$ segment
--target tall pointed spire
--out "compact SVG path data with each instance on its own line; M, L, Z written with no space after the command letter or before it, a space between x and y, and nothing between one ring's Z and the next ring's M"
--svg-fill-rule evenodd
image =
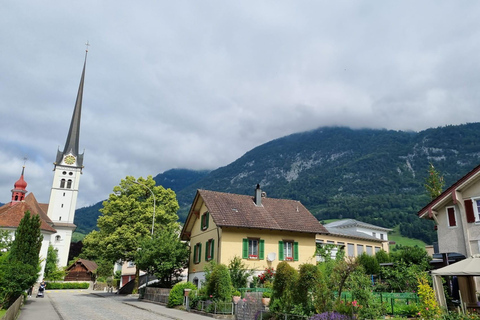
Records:
M64 158L68 155L73 155L76 159L76 166L82 167L83 163L83 153L79 155L79 146L80 126L82 103L83 93L85 73L88 50L87 46L83 68L78 91L74 110L71 121L70 126L65 145L63 152L59 151L57 153L56 164L60 164Z

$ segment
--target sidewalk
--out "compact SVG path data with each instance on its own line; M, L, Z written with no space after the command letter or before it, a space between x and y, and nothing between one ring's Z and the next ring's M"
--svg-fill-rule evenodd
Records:
M38 320L39 318L43 319L54 320L61 319L55 310L50 300L46 294L44 298L35 298L35 295L30 296L23 305L20 310L20 315L17 320Z

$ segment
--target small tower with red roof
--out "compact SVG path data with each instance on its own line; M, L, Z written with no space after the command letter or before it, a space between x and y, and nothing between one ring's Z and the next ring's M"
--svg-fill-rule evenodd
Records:
M27 187L27 183L24 179L24 172L25 166L23 166L22 171L20 178L16 181L14 185L14 189L11 190L12 194L11 206L19 202L21 202L25 200L25 196L27 192L26 187Z

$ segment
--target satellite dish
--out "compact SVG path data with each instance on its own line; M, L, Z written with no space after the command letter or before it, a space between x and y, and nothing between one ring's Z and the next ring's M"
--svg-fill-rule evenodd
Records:
M267 261L271 261L270 262L274 261L276 257L276 253L274 252L272 252L268 254L267 257Z

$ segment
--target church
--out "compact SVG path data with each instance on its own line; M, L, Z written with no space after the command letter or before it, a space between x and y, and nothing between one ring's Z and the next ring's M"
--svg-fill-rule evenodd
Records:
M27 184L24 177L26 167L23 167L19 180L15 182L10 202L0 207L0 228L11 231L13 236L26 211L41 216L41 232L44 238L40 252L41 270L39 279L43 278L45 263L49 245L58 250L58 266L63 267L67 265L72 235L76 227L74 223L75 210L78 195L79 183L83 168L83 153L79 153L80 126L85 70L88 50L86 50L85 59L76 101L68 133L63 151L58 150L54 164L54 175L49 202L47 204L38 202L32 192L27 195Z

